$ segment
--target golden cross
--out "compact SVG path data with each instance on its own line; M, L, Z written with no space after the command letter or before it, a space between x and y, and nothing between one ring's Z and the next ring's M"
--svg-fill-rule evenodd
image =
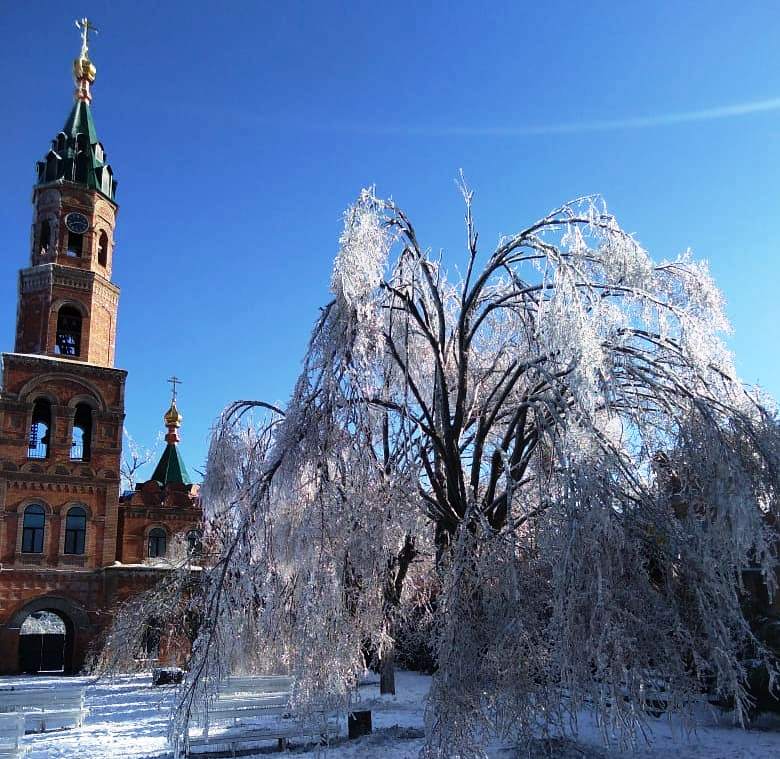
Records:
M98 30L87 17L75 21L75 25L81 32L82 44L81 57L87 57L88 49L88 35L90 31L98 34Z
M177 384L182 384L182 381L174 375L166 381L172 384L173 390L172 399L175 403L177 396Z

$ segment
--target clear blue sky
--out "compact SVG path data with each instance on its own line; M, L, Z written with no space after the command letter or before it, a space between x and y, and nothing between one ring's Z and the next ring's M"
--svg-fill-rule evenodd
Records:
M140 442L153 442L169 397L167 376L182 376L183 452L191 470L203 464L210 424L223 406L237 398L287 399L318 307L324 302L343 209L363 186L372 183L406 207L423 241L455 264L463 256L462 205L453 181L461 166L476 191L476 212L483 246L539 217L553 206L579 194L600 192L625 226L659 259L689 247L709 261L726 298L736 334L730 339L742 377L780 395L778 276L780 272L780 9L776 3L677 2L398 3L133 2L92 0L85 2L2 3L0 56L5 102L0 218L4 235L0 274L0 348L13 349L17 269L27 264L33 170L72 107L70 66L80 44L72 20L87 13L101 30L90 50L98 70L93 103L95 122L119 181L119 217L114 279L121 287L117 365L128 370L126 426Z

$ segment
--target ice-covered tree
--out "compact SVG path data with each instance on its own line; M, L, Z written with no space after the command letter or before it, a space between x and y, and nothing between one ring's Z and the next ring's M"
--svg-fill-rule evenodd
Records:
M134 491L137 483L139 471L159 456L159 445L162 439L158 438L153 448L145 448L138 443L126 428L123 428L124 447L120 465L120 478L123 491Z
M316 322L294 393L284 409L242 402L225 412L212 440L203 495L219 557L208 578L205 613L177 723L230 667L286 668L297 676L296 699L302 706L314 694L345 698L361 670L367 641L385 657L392 651L392 611L409 564L418 552L435 546L438 593L435 647L439 664L428 703L428 755L478 756L492 735L528 736L545 729L567 729L583 704L593 705L606 731L633 732L661 684L670 704L682 708L705 687L744 705L742 655L766 655L751 633L740 606L741 571L750 562L774 591L779 444L772 405L741 384L721 336L728 330L722 299L705 266L688 255L656 263L595 196L569 202L480 255L470 192L464 185L467 255L458 275L424 247L408 217L397 205L365 190L347 213L330 284L333 295ZM261 423L244 424L250 407L268 413Z

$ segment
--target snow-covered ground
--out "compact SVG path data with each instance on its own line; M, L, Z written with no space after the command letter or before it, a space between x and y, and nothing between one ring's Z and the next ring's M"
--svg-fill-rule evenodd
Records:
M87 702L90 712L83 727L26 736L30 759L161 759L171 755L165 739L168 711L174 691L172 687L152 688L149 675L120 677L113 682L90 683L87 690ZM675 720L661 719L653 723L649 744L642 743L632 750L605 749L591 720L586 713L581 719L579 742L575 745L562 742L558 753L561 759L750 759L777 759L780 755L780 721L764 720L759 727L746 731L729 725L715 714L705 714L695 735L686 735ZM429 686L430 678L412 673L400 672L397 679L398 697L387 699L386 707L373 714L374 734L355 741L342 737L326 750L317 750L300 742L292 745L289 753L301 759L416 759L422 745L424 699ZM54 678L44 681L40 678L0 678L0 686L11 684L18 686L28 682L63 682ZM509 749L497 749L492 753L498 759L529 755ZM366 698L378 697L377 685L360 688ZM274 746L269 742L268 748L255 755L265 757Z

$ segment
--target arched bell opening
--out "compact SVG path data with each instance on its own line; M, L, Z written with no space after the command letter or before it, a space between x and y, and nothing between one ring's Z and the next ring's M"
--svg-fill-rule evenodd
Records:
M70 458L73 461L81 461L86 462L90 460L91 454L92 428L92 408L83 402L76 405L73 424Z
M82 314L74 306L64 305L58 310L56 334L55 351L59 355L76 357L81 355L82 329Z
M43 220L40 225L38 243L38 253L43 256L47 255L49 251L49 247L51 243L51 227L48 220Z
M108 264L108 237L105 231L101 231L98 241L98 264L105 268Z
M35 459L44 459L49 457L51 423L52 419L51 408L51 404L49 400L45 398L39 398L34 401L28 444L28 458Z

